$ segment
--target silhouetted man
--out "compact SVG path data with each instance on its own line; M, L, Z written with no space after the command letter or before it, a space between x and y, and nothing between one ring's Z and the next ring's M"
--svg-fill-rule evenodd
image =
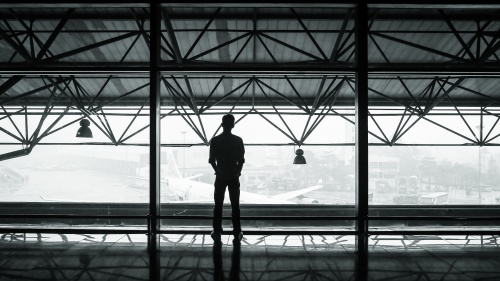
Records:
M233 234L236 241L241 241L243 234L241 230L239 201L240 193L240 185L239 178L243 165L245 161L244 156L245 151L243 142L241 138L230 133L234 126L235 119L233 115L227 114L222 117L222 121L223 133L211 139L209 162L212 166L215 172L216 178L214 185L214 199L215 205L214 210L212 238L216 241L220 241L222 230L222 219L223 205L226 187L228 187L230 201L231 201L232 212Z

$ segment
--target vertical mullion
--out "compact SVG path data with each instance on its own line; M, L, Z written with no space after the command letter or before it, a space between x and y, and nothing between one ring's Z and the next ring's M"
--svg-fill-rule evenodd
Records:
M366 2L362 1L358 1L356 8L355 37L356 66L355 109L355 126L356 130L355 157L355 207L357 219L356 224L357 237L356 238L356 247L358 255L356 274L358 274L357 280L367 280L367 275L368 235L368 223L367 219L368 215L368 10Z
M150 68L149 70L150 78L150 155L149 159L150 165L149 173L150 181L150 191L149 214L148 245L150 261L150 280L157 280L159 277L159 260L158 255L159 245L158 234L160 227L160 222L158 218L160 214L160 120L160 92L161 88L160 81L161 41L161 5L153 0L150 5Z

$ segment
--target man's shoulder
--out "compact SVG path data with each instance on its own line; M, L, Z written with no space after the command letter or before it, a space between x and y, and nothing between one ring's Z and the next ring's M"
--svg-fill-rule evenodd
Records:
M242 141L242 138L238 136L231 133L232 134L228 134L222 133L218 135L213 137L212 140L212 141L216 140L215 141L222 139L237 139L241 141Z
M231 138L233 142L242 143L243 143L243 141L241 137L237 136L238 135L231 134Z
M216 135L218 136L214 136L210 141L211 146L213 144L220 142L221 138L221 135Z
M242 140L242 138L236 135L232 134L232 137L239 140Z
M217 140L221 138L221 134L218 135L213 137L212 140L212 141Z

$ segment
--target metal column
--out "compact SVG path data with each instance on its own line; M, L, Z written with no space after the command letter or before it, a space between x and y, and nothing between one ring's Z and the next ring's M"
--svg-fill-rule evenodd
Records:
M160 121L160 82L161 36L161 5L153 1L150 6L150 72L149 70L150 78L150 168L149 172L150 182L150 204L149 217L148 240L148 247L150 259L150 280L156 280L159 275L159 259L158 254L159 246L159 237L158 233L160 228L160 222L158 218L160 214Z
M358 255L358 259L356 272L357 276L357 280L367 280L368 252L368 223L367 219L368 215L368 13L367 4L363 1L358 1L355 18L356 32L355 38L356 46L356 61L355 114L356 137L355 150L355 178L356 196L355 200L356 214L358 218L356 228L357 231L356 244Z

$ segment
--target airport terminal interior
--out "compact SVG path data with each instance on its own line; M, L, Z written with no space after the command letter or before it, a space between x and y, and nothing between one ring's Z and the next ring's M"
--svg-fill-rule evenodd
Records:
M453 280L500 280L500 91L500 5L484 1L394 1L390 0L213 2L197 1L17 1L0 2L0 280ZM246 159L239 179L243 240L233 239L230 202L227 193L224 205L222 243L215 243L211 236L214 204L214 170L208 162L211 139L222 132L221 119L228 113L236 118L232 133L243 138Z

